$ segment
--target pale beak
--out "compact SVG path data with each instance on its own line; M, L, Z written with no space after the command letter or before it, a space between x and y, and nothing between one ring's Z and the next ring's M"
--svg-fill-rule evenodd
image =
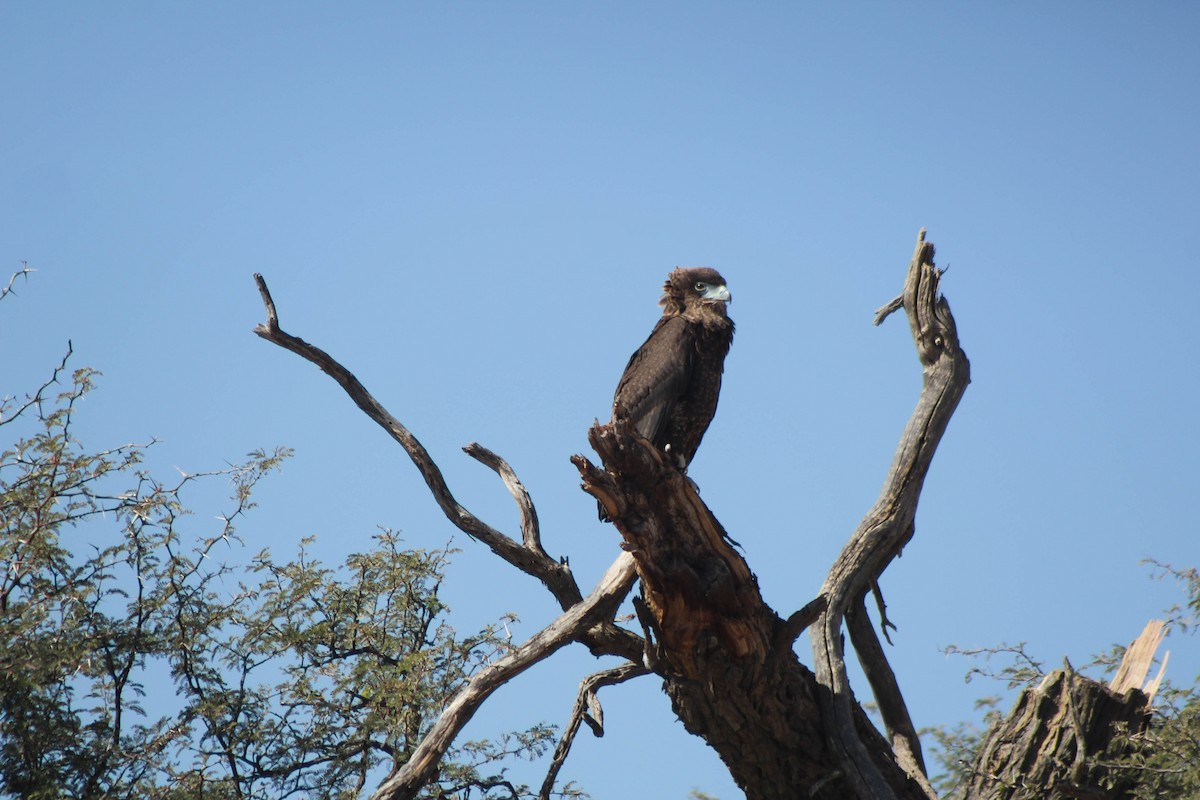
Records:
M725 285L716 285L708 287L702 296L704 300L715 301L719 301L729 303L733 301L730 293Z

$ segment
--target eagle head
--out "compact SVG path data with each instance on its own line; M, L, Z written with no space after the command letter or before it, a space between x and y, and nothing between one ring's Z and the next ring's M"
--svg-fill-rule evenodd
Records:
M732 302L732 297L726 286L726 281L717 270L709 267L677 267L668 276L664 286L664 294L660 301L665 313L683 314L687 312L725 315L726 304Z

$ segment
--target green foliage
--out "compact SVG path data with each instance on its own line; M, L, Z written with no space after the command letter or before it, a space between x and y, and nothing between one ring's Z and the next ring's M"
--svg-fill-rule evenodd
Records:
M1155 800L1162 798L1193 800L1200 797L1200 676L1189 686L1180 686L1166 680L1154 700L1153 713L1147 730L1138 735L1129 737L1130 755L1112 767L1116 773L1133 776L1137 782L1133 797L1139 800ZM1174 632L1194 635L1200 615L1200 573L1196 568L1180 569L1151 560L1156 578L1170 577L1179 582L1187 599L1185 604L1168 610L1167 629Z
M371 549L332 569L311 558L305 541L292 561L277 561L266 551L234 564L241 549L235 526L251 508L254 485L290 455L286 449L252 452L245 462L218 472L161 482L141 467L147 445L129 444L98 452L88 452L71 432L77 402L92 388L96 373L79 369L56 398L50 391L65 375L66 358L49 381L25 401L0 404L0 425L30 429L0 454L0 798L205 798L358 797L406 760L445 703L479 669L508 648L494 626L461 639L447 623L438 590L450 551L403 550L392 532L379 532ZM422 797L472 798L529 796L529 790L505 780L504 762L538 755L553 742L553 729L541 725L491 741L471 742L449 753L439 779ZM231 505L207 535L188 534L182 496L190 484L219 476L232 484Z
M940 771L931 775L931 783L941 797L946 798L959 797L971 778L974 758L988 728L1002 717L996 707L1000 698L992 696L975 702L976 711L985 710L981 724L960 722L950 727L944 725L923 729L920 734L933 742L932 756Z
M1177 686L1167 679L1156 694L1148 727L1138 734L1120 733L1114 740L1115 750L1125 750L1127 755L1106 764L1110 785L1133 785L1131 800L1200 800L1200 676L1189 686ZM942 797L957 798L971 777L971 766L988 727L1000 719L997 697L988 697L976 703L977 709L987 709L981 725L962 722L952 727L940 726L921 731L933 743L933 756L941 771L931 781ZM980 675L1004 682L1009 690L1037 684L1045 674L1041 664L1026 652L1024 643L974 650L947 648L946 653L965 655L978 659L966 675L968 681ZM1169 577L1179 582L1187 599L1184 605L1166 610L1168 632L1194 635L1200 615L1200 571L1194 568L1180 569L1151 560L1156 578ZM1116 646L1096 657L1087 667L1104 675L1114 672L1124 656L1125 646ZM991 666L992 658L1003 657L999 667Z

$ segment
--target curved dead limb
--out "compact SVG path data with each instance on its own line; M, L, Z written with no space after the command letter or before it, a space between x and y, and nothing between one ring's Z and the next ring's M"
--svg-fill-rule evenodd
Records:
M254 276L267 313L267 322L253 328L257 335L290 351L313 363L335 380L362 411L403 447L422 475L434 498L448 519L459 529L488 546L495 554L524 572L541 580L553 594L564 611L581 601L582 595L570 571L565 565L548 557L540 545L540 537L524 530L524 546L477 518L458 502L448 488L440 469L416 437L372 396L353 374L323 350L283 331L279 325L276 308L263 277L256 272ZM512 492L513 487L505 473L479 455L489 451L472 444L471 455L499 472ZM523 529L527 527L528 518L522 508ZM507 472L515 482L515 477L509 467ZM531 529L536 535L536 521Z
M616 685L651 672L639 663L629 662L621 665L592 674L583 680L567 726L555 752L538 796L540 800L548 800L553 789L559 772L568 755L581 722L587 723L597 738L603 736L603 713L596 693L602 687Z
M821 707L829 744L856 795L861 798L893 798L896 794L873 761L855 726L856 708L845 670L842 625L848 614L859 609L872 584L913 535L913 523L922 485L938 444L969 381L969 362L959 345L954 321L947 302L938 292L941 273L933 264L934 249L921 229L910 265L901 302L893 301L877 311L877 324L901 306L905 309L925 377L919 401L903 433L881 494L833 565L820 593L828 598L828 607L813 626L814 668L818 682L828 690L821 695ZM874 688L889 731L899 731L914 755L920 752L914 735L906 732L911 728L897 684L882 679ZM867 647L858 656L878 677L887 666L881 651ZM912 758L909 766L919 770L920 758Z
M905 704L898 684L864 605L848 610L846 617L847 629L867 679L877 700L887 737L897 761L907 774L923 788L929 796L934 796L934 791L928 780L919 737Z
M372 794L372 800L408 800L415 797L435 776L440 762L455 737L485 700L497 689L525 670L583 635L587 629L611 615L611 607L628 593L636 577L632 555L623 552L616 559L588 598L576 604L515 650L479 671L453 699L404 765Z
M549 558L542 546L540 536L540 528L536 510L528 492L505 459L479 444L472 442L463 448L464 452L492 469L499 475L517 504L520 516L523 542L524 547L539 554L545 558Z

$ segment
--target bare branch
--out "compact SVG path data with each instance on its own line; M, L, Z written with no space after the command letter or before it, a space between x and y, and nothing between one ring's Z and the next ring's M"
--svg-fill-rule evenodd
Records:
M266 327L270 331L275 332L279 332L279 328L277 311L275 305L265 281L260 273L254 273L254 278L258 289L266 310L268 319ZM259 333L260 336L264 334Z
M455 737L486 699L497 689L536 663L546 658L573 640L583 636L587 629L611 613L609 607L613 600L623 598L632 586L636 576L632 554L621 553L586 600L575 605L517 649L476 673L465 688L456 695L404 765L372 794L372 800L411 800L436 774L438 765Z
M827 608L827 598L821 595L811 601L788 617L776 635L775 640L775 648L777 652L788 651L800 635L819 618L820 614Z
M36 269L28 267L28 263L22 260L22 269L13 274L5 287L0 288L0 301L11 294L16 295L14 287L16 281L19 277L23 277L27 281L30 273L38 271Z
M911 778L919 783L932 796L933 790L928 781L920 740L905 703L894 673L887 660L864 605L860 603L857 607L848 610L846 617L847 628L864 673L871 687L884 723L887 736L897 760Z
M67 363L73 354L73 343L68 339L67 350L60 362L53 370L51 376L42 383L33 395L27 395L27 400L15 409L12 413L8 413L8 409L11 398L0 398L0 426L10 423L19 417L31 407L40 406L44 399L44 395L50 387L59 383L60 376L66 369Z
M553 756L551 764L538 796L540 800L548 800L555 784L558 774L568 755L581 722L586 722L597 738L603 736L603 718L597 695L599 688L618 684L643 675L650 674L650 670L638 663L629 662L592 674L582 681L568 724Z
M417 438L373 397L353 374L323 350L283 331L280 327L276 308L263 277L256 273L254 277L267 312L267 322L253 328L257 335L312 362L334 379L365 414L379 425L403 447L422 475L435 500L451 523L470 536L482 542L501 558L524 572L541 580L553 594L564 610L576 605L583 597L569 569L546 555L540 547L535 550L522 545L479 519L458 502L448 488L440 469Z
M904 306L904 298L901 294L883 306L876 310L873 322L875 326L881 325L890 315Z
M866 592L914 534L913 524L920 492L938 443L969 381L969 363L959 344L949 305L938 292L941 273L933 264L934 247L926 242L924 228L920 231L901 297L924 374L922 393L902 436L881 494L832 566L820 593L828 597L829 606L817 621L813 635L814 669L818 682L829 690L821 695L822 714L829 736L828 742L856 793L862 798L891 798L896 795L882 775L856 732L854 702L845 669L842 624L847 613L860 607ZM878 321L896 308L894 301L879 309ZM898 689L889 702L899 701Z
M889 645L893 644L890 638L889 630L897 630L896 626L892 623L887 615L887 606L883 596L882 591L877 580L871 580L871 588L880 617L880 629Z
M541 545L539 524L536 509L533 504L530 495L506 460L483 446L473 442L463 448L464 452L497 472L517 504L520 514L523 544L528 549L544 558L549 558Z

